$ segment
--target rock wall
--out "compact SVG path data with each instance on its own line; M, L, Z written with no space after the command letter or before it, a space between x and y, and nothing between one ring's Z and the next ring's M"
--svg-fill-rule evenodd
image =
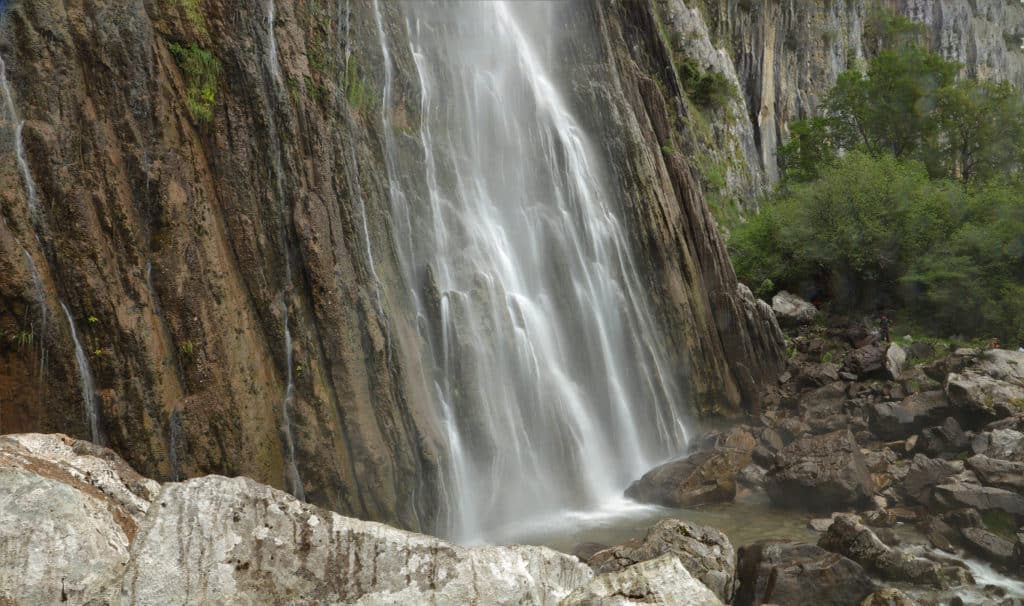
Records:
M707 30L709 36L687 35L680 37L684 54L698 58L710 68L738 81L746 118L731 128L733 135L725 139L738 149L749 150L745 133L750 129L755 145L754 153L745 150L748 169L753 178L745 183L727 182L722 189L745 210L756 210L756 202L747 193L750 183L769 185L778 179L777 147L788 139L788 123L813 115L841 72L859 65L865 58L865 25L870 11L879 8L895 11L926 27L928 45L935 51L964 65L963 77L1008 80L1024 91L1024 4L999 0L857 0L812 2L790 0L659 0L667 9L669 26L682 32ZM707 44L733 59L730 66L708 58ZM723 160L712 151L698 150L721 167Z
M446 466L422 349L431 346L410 309L408 291L422 286L404 284L394 250L380 110L384 65L373 2L244 2L240 0L24 0L5 3L0 32L6 86L0 132L0 432L44 431L91 437L83 401L96 395L101 440L147 475L167 480L213 473L250 476L344 513L428 530L445 511L440 476ZM581 2L564 7L567 52L575 53L584 69L569 71L576 102L606 154L640 264L689 401L678 403L706 413L733 414L756 403L759 384L774 376L781 359L781 338L769 311L737 283L699 186L692 150L698 147L678 80L663 76L671 63L655 7L641 0ZM381 24L390 40L394 86L390 120L408 161L416 162L418 88L399 4L381 3ZM85 395L68 320L65 305L95 384ZM299 482L288 480L293 457Z

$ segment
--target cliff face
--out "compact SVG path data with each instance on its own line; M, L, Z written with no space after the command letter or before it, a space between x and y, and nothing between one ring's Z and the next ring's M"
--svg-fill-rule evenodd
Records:
M740 98L734 101L742 107L744 118L736 120L729 133L717 143L745 150L743 160L724 158L714 148L698 150L712 165L727 169L745 164L753 179L739 183L729 181L710 188L706 178L704 190L721 188L722 194L749 210L757 207L751 196L749 182L763 186L778 180L777 147L788 139L788 123L814 115L824 96L842 72L863 62L868 34L865 29L870 11L877 8L892 10L925 26L929 47L964 66L963 77L1008 80L1024 91L1024 4L999 0L852 0L841 2L806 2L798 0L660 0L670 27L681 32L707 30L707 39L699 35L680 36L680 51L739 83ZM708 45L731 58L730 64L706 58ZM747 134L748 129L754 141L752 154Z
M0 169L0 430L61 432L102 441L147 475L169 479L212 473L248 475L352 515L428 530L444 512L441 477L446 465L429 363L431 332L413 312L408 296L425 285L405 283L394 243L387 138L392 135L402 163L423 162L416 144L420 92L400 5L380 3L380 32L374 3L306 1L261 4L236 0L46 0L9 2L0 29L0 51L5 67ZM559 42L581 67L561 73L591 136L601 146L641 273L687 401L678 406L729 414L754 405L759 384L773 377L781 360L781 338L768 310L737 285L694 168L698 134L656 8L642 0L569 3L560 9L568 30L581 32ZM382 107L385 66L394 69L388 107ZM388 63L380 45L381 33L389 42ZM384 130L382 108L394 130Z

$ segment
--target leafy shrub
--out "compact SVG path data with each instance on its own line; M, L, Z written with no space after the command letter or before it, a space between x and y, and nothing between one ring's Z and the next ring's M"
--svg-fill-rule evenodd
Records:
M211 120L216 99L217 84L221 73L221 65L219 61L211 52L201 48L194 43L188 46L184 46L172 42L169 47L185 77L188 107L192 116L197 122L204 123Z

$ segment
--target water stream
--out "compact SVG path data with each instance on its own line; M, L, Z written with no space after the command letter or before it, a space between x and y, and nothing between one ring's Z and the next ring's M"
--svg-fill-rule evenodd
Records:
M286 368L286 387L281 407L282 421L281 431L285 445L285 455L286 477L292 493L298 499L305 501L304 488L299 474L295 456L294 428L291 415L295 394L293 353L289 316L288 296L293 286L290 245L288 237L289 207L284 180L283 149L274 110L283 84L275 34L276 7L274 0L266 0L267 22L267 65L270 76L268 121L275 192L281 208L281 237L284 254L285 280L281 295Z
M81 343L71 314L68 308L64 303L60 302L61 307L67 319L71 336L73 341L75 357L79 372L79 380L80 388L85 407L86 419L90 430L91 442L101 445L104 443L100 424L100 417L95 384L86 353Z
M31 214L35 214L37 203L37 187L26 159L22 135L24 122L19 119L18 115L6 74L6 64L0 55L0 89L3 95L8 116L14 127L16 161L24 182L27 203Z
M408 35L420 88L422 165L402 166L390 117L394 108L392 51L375 1L385 72L383 113L396 243L408 284L416 286L431 278L440 293L440 317L431 318L442 343L434 345L439 411L448 439L447 485L451 486L452 539L472 543L512 535L536 522L619 503L625 486L655 463L680 451L686 443L685 404L660 348L660 338L634 264L615 198L605 184L606 161L592 144L551 75L560 56L544 46L559 33L552 5L543 2L445 3L418 2L406 5ZM413 200L394 175L420 170L428 192L425 200ZM413 296L421 315L431 317L422 296Z

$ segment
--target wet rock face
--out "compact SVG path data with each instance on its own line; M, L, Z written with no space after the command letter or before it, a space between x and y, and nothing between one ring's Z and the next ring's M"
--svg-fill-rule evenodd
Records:
M38 212L32 213L15 154L0 154L4 224L0 226L0 328L35 327L32 352L0 345L0 395L4 431L56 431L86 437L69 327L62 320L60 302L67 304L95 374L106 443L149 476L170 479L211 473L244 474L284 488L289 444L293 440L299 478L309 500L344 512L414 528L431 528L444 511L437 476L445 466L426 351L439 346L411 311L407 293L421 286L406 284L395 251L379 99L349 98L355 81L368 91L382 91L383 62L372 3L307 3L281 3L270 28L264 2L208 0L197 22L179 3L98 0L86 6L20 1L8 2L0 44L23 133L26 163L36 182ZM708 412L728 414L757 405L760 386L777 376L783 351L781 336L767 306L738 283L687 156L663 149L688 150L679 89L669 86L664 98L651 75L665 74L664 44L648 4L569 2L561 16L585 35L569 38L566 52L588 68L569 75L574 107L591 121L588 137L607 154L608 178L637 257L637 280L649 290L687 402L707 403ZM394 72L392 115L403 160L418 164L419 86L400 7L381 2ZM218 63L209 117L194 112L196 73L184 59L194 43ZM282 412L289 375L295 379L289 433ZM13 120L4 108L3 151L13 149ZM422 193L424 184L400 174L408 191Z

